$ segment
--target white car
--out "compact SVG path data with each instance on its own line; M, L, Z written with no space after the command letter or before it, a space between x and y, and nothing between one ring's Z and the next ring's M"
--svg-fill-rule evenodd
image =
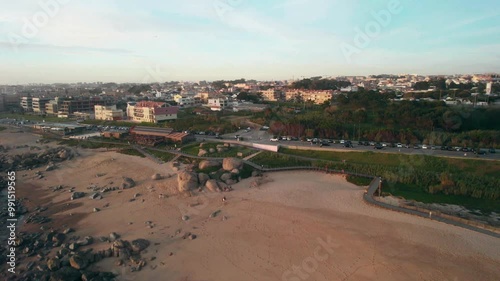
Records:
M425 144L423 144L422 147L422 149L428 149L428 146Z
M398 143L397 146L398 148L402 148L404 146L400 143Z
M345 142L345 140L340 140L340 144L344 144Z
M278 142L279 140L279 138L278 137L274 137L269 140L273 142Z

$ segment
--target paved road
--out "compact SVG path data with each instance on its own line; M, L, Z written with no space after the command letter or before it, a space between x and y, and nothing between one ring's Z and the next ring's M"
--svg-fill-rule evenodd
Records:
M476 155L471 152L444 151L439 149L434 150L428 149L398 148L385 147L382 149L376 149L372 146L361 146L357 145L358 141L352 141L354 148L344 148L341 143L330 144L330 146L323 146L322 148L326 150L339 151L370 151L378 153L398 153L419 155L423 155L447 157L460 158L494 160L500 160L500 151L496 153L489 153L485 155ZM236 135L243 137L243 141L254 143L272 145L286 145L304 147L304 149L312 147L319 147L319 145L313 145L309 142L297 141L283 141L276 142L270 141L272 135L265 131L255 130L246 131L244 130L237 131L239 132L222 135L223 139L235 140ZM215 137L197 135L197 139L211 139Z

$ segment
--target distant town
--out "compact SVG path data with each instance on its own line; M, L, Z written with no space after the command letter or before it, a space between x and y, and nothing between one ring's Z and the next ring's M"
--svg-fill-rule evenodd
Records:
M96 82L92 83L54 84L4 85L0 86L0 111L21 112L65 118L108 120L127 120L135 122L155 123L177 119L178 109L183 108L195 107L212 111L231 110L236 112L242 110L261 111L266 107L265 102L292 102L321 104L330 103L335 96L361 91L373 91L392 94L392 101L413 100L442 101L449 105L466 105L484 107L498 104L491 97L496 97L499 92L500 74L473 74L467 75L439 76L401 75L343 76L335 77L317 77L280 81L259 81L242 79L231 81L170 82L147 84L123 84Z

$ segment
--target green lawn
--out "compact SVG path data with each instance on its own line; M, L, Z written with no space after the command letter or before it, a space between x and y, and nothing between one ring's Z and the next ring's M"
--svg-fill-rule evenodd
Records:
M369 186L373 179L371 178L362 177L350 175L349 174L346 178L347 181L356 185L361 186Z
M45 116L45 117L38 115L24 114L4 113L0 113L0 119L7 118L20 120L41 121L45 120L45 122L55 122L59 123L70 122L75 121L67 118L59 118L55 116Z
M128 149L122 149L117 152L128 155L137 156L144 158L145 158L145 155L135 149L131 148L126 148Z
M382 191L387 192L395 196L400 196L408 200L413 200L424 203L432 203L451 204L463 206L470 210L479 210L486 213L493 212L500 213L500 201L496 200L480 199L457 195L433 194L428 193L421 187L414 185L398 183L386 183L383 187Z
M258 165L262 165L267 168L291 167L296 166L312 166L312 161L306 160L298 159L292 156L265 151L264 151L251 159L252 162Z
M168 162L172 160L176 155L171 153L162 151L154 150L146 148L145 151L159 159L165 162Z

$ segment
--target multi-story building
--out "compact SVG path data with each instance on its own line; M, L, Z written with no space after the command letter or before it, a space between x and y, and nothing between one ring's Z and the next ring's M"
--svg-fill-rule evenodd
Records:
M159 102L141 101L136 103L130 101L127 105L127 115L128 119L135 122L139 122L156 123L169 120L173 120L177 119L178 107L171 106L167 103Z
M266 101L277 101L281 100L282 94L282 92L271 88L271 89L266 90L262 91L262 98Z
M323 104L323 103L331 101L333 96L333 91L331 90L290 90L285 92L285 98L287 101L291 101L295 100L299 98L303 101L310 101L316 104Z
M25 96L21 98L21 100L20 104L24 111L27 112L32 112L33 110L32 103L33 101L31 96Z
M187 107L194 106L196 103L195 98L192 96L185 96L177 94L177 95L174 96L174 100L179 106L183 107Z
M58 115L58 104L59 98L56 97L54 100L50 100L49 102L45 104L45 114L52 115Z
M32 100L32 104L33 112L41 114L45 114L46 110L46 105L50 100L51 99L47 98L34 97Z
M220 111L227 107L228 107L229 103L227 98L223 97L218 98L208 99L208 108L209 106L211 110L216 111Z
M59 106L58 117L64 118L65 117L72 117L75 112L94 112L95 105L111 105L113 101L109 99L105 99L100 97L78 97L80 98L69 99L62 101Z
M100 120L122 120L123 118L123 111L120 109L116 109L116 105L108 106L96 105L95 108L95 119Z

